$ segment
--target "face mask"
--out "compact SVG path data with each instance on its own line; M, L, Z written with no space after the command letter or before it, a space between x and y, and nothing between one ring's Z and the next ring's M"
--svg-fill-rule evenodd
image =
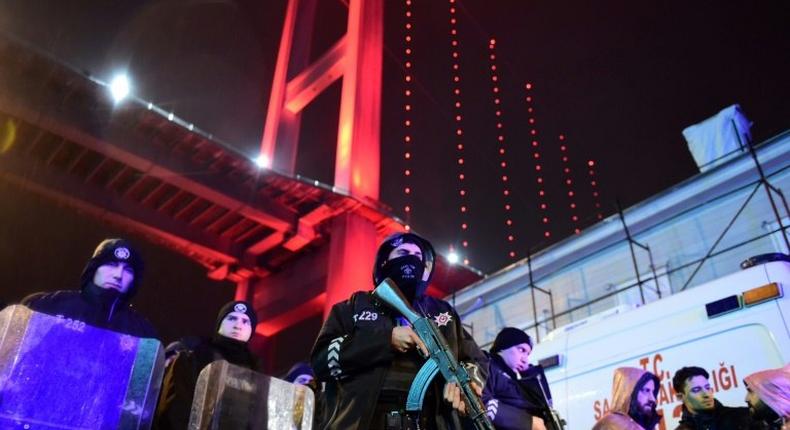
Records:
M415 298L419 287L423 284L422 278L425 268L424 264L420 258L414 255L406 255L387 261L384 265L382 269L384 276L393 280L407 299L411 301Z

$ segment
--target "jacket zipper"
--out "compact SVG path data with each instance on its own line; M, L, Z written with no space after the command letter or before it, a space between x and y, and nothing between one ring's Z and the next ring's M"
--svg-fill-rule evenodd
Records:
M120 298L121 297L117 297L113 302L108 313L107 320L106 322L109 323L114 313L115 306L116 306L118 301Z

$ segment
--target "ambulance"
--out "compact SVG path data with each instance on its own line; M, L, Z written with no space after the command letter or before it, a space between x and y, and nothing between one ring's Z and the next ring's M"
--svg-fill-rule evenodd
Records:
M745 406L743 378L756 371L780 367L790 361L790 298L783 296L782 289L790 285L790 262L776 261L755 266L634 309L617 308L556 329L534 348L531 360L543 364L550 385L555 408L566 422L568 430L588 430L609 410L613 373L616 368L625 366L643 368L656 374L661 382L657 399L657 409L663 416L659 430L673 429L679 424L682 403L676 399L672 384L673 373L683 366L700 366L708 371L716 399L728 406Z

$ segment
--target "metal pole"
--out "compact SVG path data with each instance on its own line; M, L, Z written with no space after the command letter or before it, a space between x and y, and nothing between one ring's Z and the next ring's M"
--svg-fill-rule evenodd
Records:
M715 249L735 222L759 189L760 189L760 184L758 184L747 198L731 220L706 254L700 261L695 269L679 291L684 291L690 284L693 279L701 268L704 263L713 253Z
M629 246L629 248L635 272L640 294L642 305L646 304L644 293L641 277L639 273L637 260L636 255L634 249L634 242L632 238L624 217L624 215L619 199L616 202L618 213L624 229Z
M534 320L534 325L536 333L536 341L539 342L540 340L540 336L538 318L536 304L535 289L531 288L532 307Z
M653 259L652 252L649 246L645 246L648 253L650 264L651 269L656 288L656 291L659 299L663 298L662 297L662 294L660 288L658 278L656 273L655 266Z
M531 294L532 299L533 317L535 324L536 337L536 341L539 342L540 340L540 333L539 329L537 312L535 292L535 286L533 282L532 268L531 263L531 250L527 249L527 254L528 272Z
M771 191L771 186L768 181L763 170L753 146L751 139L747 137L746 146L754 162L760 178L759 180L765 189L775 217L782 233L782 236L785 242L787 249L790 249L790 239L789 239L776 204ZM740 134L734 120L730 120L735 130L736 135L741 146L743 146Z

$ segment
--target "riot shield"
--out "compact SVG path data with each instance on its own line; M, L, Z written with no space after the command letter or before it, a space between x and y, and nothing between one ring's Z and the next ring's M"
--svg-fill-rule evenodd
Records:
M0 313L0 429L150 429L159 392L163 370L163 350L158 340L138 338L90 326L82 322L35 312L23 306L9 306Z
M294 384L219 360L203 368L199 376L192 405L189 430L229 430L236 429L259 430L270 429L275 430L308 430L312 428L315 400L311 388Z

